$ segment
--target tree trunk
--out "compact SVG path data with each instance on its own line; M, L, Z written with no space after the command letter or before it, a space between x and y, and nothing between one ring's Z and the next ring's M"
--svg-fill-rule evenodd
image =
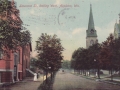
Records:
M118 72L119 74L119 78L120 76L120 66Z
M80 71L79 69L79 73L80 75Z
M83 76L84 74L84 70L82 70Z
M85 77L86 75L86 69L85 71Z
M111 70L109 70L109 74L111 74Z
M90 75L90 70L88 70L89 72L89 77Z
M47 84L47 79L48 71L46 71L46 82Z
M52 81L52 76L53 76L51 71L51 79Z
M84 68L83 70L83 76L84 74Z
M111 81L113 81L113 74L112 76L113 73L111 68Z
M80 75L82 75L82 70L80 70Z
M98 65L98 79L100 79L100 69Z

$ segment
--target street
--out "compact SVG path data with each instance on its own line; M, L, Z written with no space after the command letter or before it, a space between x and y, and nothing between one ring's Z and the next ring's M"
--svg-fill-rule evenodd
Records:
M114 85L102 82L97 81L84 78L83 79L80 75L76 75L72 74L73 73L59 71L56 75L55 80L53 86L53 90L120 90L120 86L116 85Z

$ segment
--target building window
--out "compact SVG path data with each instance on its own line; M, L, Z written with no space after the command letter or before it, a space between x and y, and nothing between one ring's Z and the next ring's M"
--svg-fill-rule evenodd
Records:
M90 46L91 46L95 43L94 42L92 39L90 42Z
M17 65L17 55L14 55L14 65Z
M20 49L18 52L18 63L20 63Z
M1 49L0 52L0 59L3 59L3 53Z

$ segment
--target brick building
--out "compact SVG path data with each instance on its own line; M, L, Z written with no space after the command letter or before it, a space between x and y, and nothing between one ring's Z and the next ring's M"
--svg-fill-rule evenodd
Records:
M25 78L26 76L26 69L29 69L30 65L30 52L32 51L31 44L29 44L23 47L19 47L19 50L15 52L9 51L7 52L10 52L6 55L1 55L0 66L0 83L8 82L12 82L21 80Z
M12 82L21 80L25 78L26 76L26 69L29 69L30 65L30 52L32 51L31 44L30 42L29 44L28 44L23 47L21 47L19 46L17 51L13 52L9 50L5 50L8 52L3 54L2 53L1 49L0 51L0 83L8 82ZM21 28L22 27L21 24L23 23L21 19L19 17L19 11L16 7L16 2L13 1L15 0L7 0L11 2L11 6L12 8L10 13L8 10L5 17L5 14L4 16L0 16L0 19L5 20L11 20L12 22L11 27L15 27L16 29L16 30ZM7 13L9 12L9 14Z

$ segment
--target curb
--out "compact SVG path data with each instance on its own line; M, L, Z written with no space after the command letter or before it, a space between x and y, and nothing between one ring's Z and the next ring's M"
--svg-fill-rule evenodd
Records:
M111 82L103 80L100 80L100 82L104 82L110 84L116 85L120 86L120 84L118 83Z
M95 78L90 77L86 77L81 75L80 76L87 79L94 80L100 82L102 82L110 84L116 85L120 86L120 84L118 83L107 81ZM75 74L74 73L74 75L75 75Z
M120 84L118 83L107 81L95 78L93 78L81 76L82 77L87 79L94 80L100 82L104 82L109 84L118 85L120 86Z

